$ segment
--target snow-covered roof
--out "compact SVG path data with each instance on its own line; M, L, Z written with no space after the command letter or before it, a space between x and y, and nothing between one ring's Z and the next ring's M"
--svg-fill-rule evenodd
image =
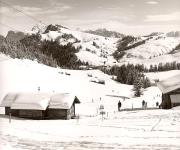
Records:
M80 102L77 98L77 97L71 94L63 93L60 93L56 94L52 96L49 104L49 108L60 109L68 109L72 106L73 102L77 103L81 103Z
M168 93L175 90L180 88L180 74L179 74L177 75L176 75L167 79L161 81L157 83L157 85L160 89L162 92L162 93L166 94L164 93Z
M51 94L47 93L22 93L18 94L14 102L12 103L11 108L12 109L31 109L40 110L44 110L46 109L48 105L50 100Z
M16 109L41 110L46 110L47 106L48 108L61 109L68 109L72 106L73 102L78 103L80 103L79 99L75 96L71 94L61 93L51 94L53 93L8 93L4 98L0 106L5 107L11 107L11 109Z
M10 93L6 95L3 99L0 105L0 106L5 107L11 107L12 104L15 100L17 96L17 93Z

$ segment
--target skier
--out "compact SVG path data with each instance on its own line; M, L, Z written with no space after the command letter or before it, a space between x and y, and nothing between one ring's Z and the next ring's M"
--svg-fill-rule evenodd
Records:
M159 102L156 102L156 107L159 107Z
M145 106L145 101L143 99L142 103L142 107L144 110Z
M121 101L119 101L118 104L118 111L120 111L121 105Z

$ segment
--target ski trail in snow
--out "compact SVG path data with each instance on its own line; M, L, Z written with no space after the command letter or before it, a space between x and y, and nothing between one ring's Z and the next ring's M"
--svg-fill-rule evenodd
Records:
M155 131L153 130L158 126L162 119L161 117L156 123L152 126L151 131Z

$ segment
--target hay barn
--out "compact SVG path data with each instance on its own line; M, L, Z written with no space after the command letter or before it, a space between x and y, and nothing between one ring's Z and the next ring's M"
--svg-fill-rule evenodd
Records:
M59 94L41 93L8 93L4 98L1 104L2 107L5 107L5 114L8 115L11 113L12 117L13 116L24 118L35 119L70 119L74 117L75 117L75 104L80 102L77 97L70 94L58 93Z
M50 119L70 119L74 117L75 117L75 105L76 103L80 103L79 99L75 96L68 94L56 94L51 96L51 101L50 99L49 105L47 109L47 117Z
M163 80L157 83L158 88L159 87L163 94L162 95L162 103L161 105L163 109L169 109L173 107L178 106L180 105L180 74L177 75L172 77L165 80Z

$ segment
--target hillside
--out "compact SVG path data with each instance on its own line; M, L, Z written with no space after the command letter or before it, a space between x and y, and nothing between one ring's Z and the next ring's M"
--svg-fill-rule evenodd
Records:
M127 149L132 146L135 149L144 149L143 146L150 150L152 147L159 149L167 149L171 146L174 150L178 149L179 145L176 141L179 133L179 119L180 113L178 109L172 110L161 110L163 109L149 110L117 111L117 104L120 99L122 101L122 109L142 108L142 100L146 100L148 103L148 108L155 107L156 102L161 102L160 92L157 87L151 87L145 90L143 96L139 98L132 98L132 86L117 83L111 79L111 77L98 70L88 70L84 71L80 70L72 70L49 67L29 60L12 59L4 55L0 55L0 68L1 72L0 76L1 82L0 91L0 100L7 92L37 92L39 86L40 88L40 92L69 92L75 94L80 100L82 103L76 106L76 114L80 116L80 119L62 120L30 120L11 117L11 123L9 123L9 117L3 115L4 113L1 109L0 114L0 120L1 124L0 133L0 149L24 149L24 147L31 149L54 149L54 147L70 149L96 149ZM99 112L100 105L104 105L105 114L103 120ZM105 84L100 84L92 81L101 79L105 80ZM124 99L116 96L125 96L131 99L122 100ZM159 77L164 76L164 74L159 74ZM111 97L107 95L112 95Z
M4 55L0 55L0 65L1 75L0 79L3 81L0 88L1 92L1 99L5 94L9 92L21 91L29 91L33 92L37 91L38 87L40 87L41 91L48 92L69 92L74 93L81 98L85 102L92 101L92 99L97 100L101 97L107 94L112 92L112 89L116 93L118 93L128 97L129 96L133 95L131 91L132 86L117 83L111 79L111 77L98 70L89 70L85 71L81 70L72 70L64 69L49 67L45 65L40 64L35 61L28 60L26 59L22 60L18 59L12 59ZM105 80L105 84L99 84L97 80ZM87 76L90 74L92 76Z
M158 64L162 62L162 63L171 62L175 61L180 62L179 57L179 51L175 49L178 49L178 45L180 44L180 37L174 37L172 36L170 37L165 34L161 33L157 33L159 34L135 38L127 44L123 50L120 50L123 52L123 56L118 60L120 64L128 63L139 64L143 64L147 66L149 66L152 64Z
M42 33L42 39L51 40L58 39L62 45L66 44L71 43L76 47L80 48L79 52L76 54L79 59L84 62L88 62L88 63L96 66L100 65L104 65L104 62L110 66L117 64L131 63L138 64L145 64L146 66L150 66L150 64L156 64L175 61L179 62L179 51L176 50L180 42L179 32L159 33L153 33L149 35L136 37L134 36L127 36L120 34L119 36L113 36L113 31L108 31L104 29L98 29L93 32L86 33L78 31L74 31L64 27L56 25L54 27L52 24L48 31L47 30ZM119 37L115 39L114 37Z
M125 97L133 98L134 96L132 89L132 85L121 84L113 80L112 81L112 76L105 74L98 70L72 70L56 68L50 67L40 64L35 61L15 59L12 59L6 56L2 55L1 54L0 59L1 81L3 81L0 88L1 92L0 98L1 100L6 93L11 92L34 92L38 90L38 87L40 87L40 91L45 92L68 92L73 93L79 97L83 103L88 103L93 101L95 102L99 102L100 98L108 105L108 100L114 100L115 103L112 103L116 109L116 105L120 98L116 97L110 97L106 95L126 96ZM143 98L155 95L161 92L156 87L151 87L146 89L144 95L138 99L134 107L141 107L141 102ZM128 101L130 102L123 106L127 107L131 107L132 101ZM155 89L158 92L150 92ZM152 105L156 104L152 100ZM149 102L151 106L151 102L149 101ZM104 81L104 83L101 82Z
M51 26L52 28L47 31L46 31L41 34L42 40L58 40L61 46L62 45L66 45L69 43L70 43L77 48L80 48L80 51L76 54L79 59L84 62L88 62L89 64L97 66L99 65L103 65L104 63L104 61L109 61L107 62L111 64L115 61L113 57L112 58L112 54L116 49L116 43L118 39L119 38L113 38L105 37L87 33L82 32L78 31L74 31L57 25L53 27L51 24Z
M9 31L4 41L0 44L1 52L6 54L11 53L10 55L14 58L27 58L33 60L37 60L42 63L48 65L53 66L57 66L69 68L77 68L81 65L101 66L104 65L109 66L127 64L129 63L134 64L144 64L147 68L151 65L157 65L160 63L175 62L180 62L180 49L179 51L180 39L179 32L160 33L156 32L149 35L143 36L135 36L125 35L104 29L98 29L92 32L87 32L89 33L69 29L60 25L53 25L51 24L47 26L41 25L37 25L32 28L32 30L25 33ZM55 53L51 52L54 48L48 50L48 53L44 51L43 44L48 41L50 45L51 43L57 41L55 42L61 46L58 48L61 52L60 53L58 49ZM73 56L68 65L64 65L64 63L58 61L61 59L62 60L64 55L65 55L64 59L68 58L69 59L71 55ZM31 44L27 44L29 39L31 39ZM1 47L3 42L3 48ZM69 51L65 49L71 49ZM34 57L34 52L36 54ZM3 40L3 37L0 38ZM17 57L18 50L19 52ZM61 56L61 58L57 58ZM71 65L75 64L75 66Z

